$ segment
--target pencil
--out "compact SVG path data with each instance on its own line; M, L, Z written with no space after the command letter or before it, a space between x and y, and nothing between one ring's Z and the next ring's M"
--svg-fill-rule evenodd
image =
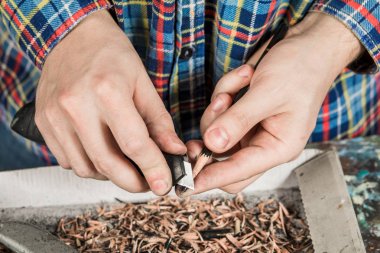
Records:
M209 160L212 156L212 152L206 147L204 146L201 152L198 156L195 164L193 170L193 177L195 178L199 173L207 164Z

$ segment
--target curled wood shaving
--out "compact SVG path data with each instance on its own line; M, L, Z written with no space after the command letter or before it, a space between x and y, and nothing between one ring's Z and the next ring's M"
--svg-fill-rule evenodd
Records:
M258 252L276 252L280 253L291 252L313 252L311 241L307 225L297 214L289 210L281 203L274 199L263 200L251 208L246 208L242 194L233 199L226 199L194 200L188 199L182 200L175 198L166 197L154 200L147 203L135 204L122 202L125 206L109 210L100 206L95 213L86 213L77 217L62 218L57 225L57 235L61 240L82 252L113 252L117 253L128 252L136 253L143 252L189 253L200 252Z

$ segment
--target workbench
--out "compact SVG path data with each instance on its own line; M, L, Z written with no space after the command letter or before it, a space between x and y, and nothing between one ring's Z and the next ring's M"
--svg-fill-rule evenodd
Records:
M133 194L127 193L108 182L81 179L76 177L72 172L56 168L40 168L0 173L0 221L9 220L33 221L42 224L48 228L62 215L75 215L87 209L95 208L96 203L112 203L116 198L128 201L136 201L140 202L154 198L152 193ZM291 176L292 170L318 153L313 149L324 150L333 148L337 150L341 162L348 191L350 194L362 236L367 252L380 252L380 136L372 137L307 145L308 149L296 161L269 172L243 192L249 196L253 194L252 198L273 195L283 198L288 195L288 201L301 203L299 193L293 190L297 185L295 178ZM206 198L223 194L219 191L213 191L203 195L199 198Z

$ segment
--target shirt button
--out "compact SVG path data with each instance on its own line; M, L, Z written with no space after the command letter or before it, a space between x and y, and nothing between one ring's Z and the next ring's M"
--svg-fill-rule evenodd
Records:
M191 58L195 50L194 48L190 47L183 47L181 50L179 58L185 60L187 60Z

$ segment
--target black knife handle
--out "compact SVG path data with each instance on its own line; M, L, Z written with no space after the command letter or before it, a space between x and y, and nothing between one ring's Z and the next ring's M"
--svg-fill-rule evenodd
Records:
M45 142L35 122L35 100L24 105L15 115L11 123L11 129L27 139L31 140L40 144L45 144Z

